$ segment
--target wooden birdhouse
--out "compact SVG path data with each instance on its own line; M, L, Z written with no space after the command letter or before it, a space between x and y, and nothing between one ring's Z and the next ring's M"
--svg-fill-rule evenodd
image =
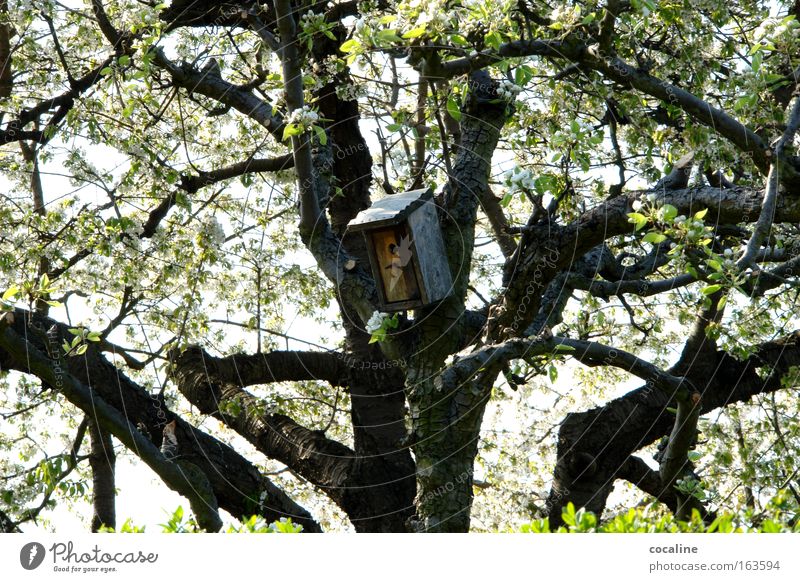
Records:
M379 296L381 312L393 312L417 308L434 303L448 296L452 288L452 280L441 232L436 208L431 189L421 189L388 196L373 203L371 207L359 213L347 227L352 231L362 231L365 238L372 270Z

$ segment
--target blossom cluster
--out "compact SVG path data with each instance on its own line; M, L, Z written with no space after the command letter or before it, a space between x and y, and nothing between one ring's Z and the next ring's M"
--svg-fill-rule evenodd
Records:
M388 317L390 314L375 311L370 318L366 324L365 328L367 332L372 333L379 330L383 327L384 319Z
M571 7L565 5L561 5L552 10L550 17L552 21L565 24L571 24L577 22L581 15L581 8L578 4Z
M324 22L325 17L324 14L318 14L312 10L303 14L300 19L300 26L305 29L305 28L317 25L320 21Z
M408 0L410 1L397 3L398 12L410 28L424 27L428 29L440 29L450 24L454 14L454 10L447 7L447 3L443 0Z
M517 167L506 173L506 182L512 191L523 190L533 190L535 186L535 178L530 170Z
M506 80L501 80L497 89L497 96L506 101L513 102L518 94L522 91L523 88L510 81Z
M640 211L644 207L644 203L640 200L636 199L632 204L632 208L636 211ZM645 199L653 205L656 201L659 195L651 192L645 196Z
M308 106L302 106L304 107L292 111L289 117L288 123L299 126L306 129L317 123L320 119L319 114Z
M208 221L201 226L201 235L211 248L219 248L224 243L226 238L224 230L222 226L215 217L212 216Z
M774 41L797 36L800 29L800 23L795 19L791 17L783 18L769 17L762 22L754 31L754 40L764 42Z

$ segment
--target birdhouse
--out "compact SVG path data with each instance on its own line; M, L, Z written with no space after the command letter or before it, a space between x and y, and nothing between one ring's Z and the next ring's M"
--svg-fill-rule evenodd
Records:
M373 203L371 207L359 213L348 225L349 230L363 232L379 297L381 311L393 312L417 308L437 302L450 294L452 287L452 280L441 232L436 208L430 189L421 189L388 196Z

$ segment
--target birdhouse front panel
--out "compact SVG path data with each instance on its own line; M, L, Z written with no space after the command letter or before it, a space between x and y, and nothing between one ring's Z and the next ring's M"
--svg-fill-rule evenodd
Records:
M412 259L413 253L413 242L403 224L373 231L369 233L375 254L376 266L380 270L379 279L375 282L381 286L387 304L395 304L409 302L417 302L422 299L420 292L420 287Z

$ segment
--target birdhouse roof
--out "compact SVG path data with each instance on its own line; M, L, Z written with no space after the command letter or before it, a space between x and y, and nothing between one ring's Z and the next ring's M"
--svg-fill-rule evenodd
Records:
M348 225L351 230L360 230L393 225L404 221L415 210L432 198L432 189L420 189L387 196L374 202L370 207L360 212Z

